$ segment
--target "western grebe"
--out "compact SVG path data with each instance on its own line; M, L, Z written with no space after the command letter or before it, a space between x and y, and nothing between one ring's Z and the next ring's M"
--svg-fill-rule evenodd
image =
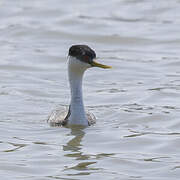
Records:
M52 126L76 125L78 125L87 126L95 123L95 119L94 115L90 114L91 113L85 111L84 104L83 105L82 85L82 81L84 73L87 69L93 67L97 67L106 69L107 68L111 68L111 66L104 65L99 63L95 61L96 57L96 52L86 45L74 45L70 47L68 57L68 74L71 92L71 100L68 111L62 112L61 110L57 110L53 111L51 115L49 116L48 121Z

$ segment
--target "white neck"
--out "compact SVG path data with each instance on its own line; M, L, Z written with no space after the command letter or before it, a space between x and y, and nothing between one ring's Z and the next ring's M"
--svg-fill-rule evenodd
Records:
M81 62L78 60L72 59L72 57L69 58L68 67L68 73L70 86L71 92L71 97L70 112L70 116L68 120L68 124L77 124L81 125L88 126L88 122L85 111L83 102L82 85L83 74L87 68L86 67L82 67L82 62Z

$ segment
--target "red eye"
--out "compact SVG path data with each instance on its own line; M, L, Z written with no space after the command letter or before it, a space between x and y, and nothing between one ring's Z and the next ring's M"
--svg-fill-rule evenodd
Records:
M87 63L89 60L89 56L85 55L84 54L84 59Z

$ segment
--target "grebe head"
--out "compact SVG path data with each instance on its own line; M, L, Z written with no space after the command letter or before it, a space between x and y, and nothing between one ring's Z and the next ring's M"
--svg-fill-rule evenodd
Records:
M80 71L84 71L89 68L94 67L107 68L111 68L111 66L104 65L96 62L95 59L96 59L96 55L95 51L88 46L86 45L74 45L70 47L68 57L69 55L69 63L68 65L72 72L73 70Z

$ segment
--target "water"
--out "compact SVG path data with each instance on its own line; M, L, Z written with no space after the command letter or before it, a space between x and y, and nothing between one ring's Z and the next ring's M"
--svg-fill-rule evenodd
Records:
M137 179L150 180L179 180L180 174L180 100L180 53L179 49L180 45L180 0L163 1L126 0L96 1L78 0L80 1L50 0L29 1L21 0L1 0L0 5L0 91L0 173L1 179L10 180L34 180L73 179L133 180ZM56 128L50 127L46 122L47 117L55 107L65 107L69 102L69 87L67 81L67 67L66 60L68 49L71 44L86 44L95 49L101 62L113 66L112 70L91 69L86 72L84 83L84 98L87 109L94 113L98 120L96 125L83 129Z

